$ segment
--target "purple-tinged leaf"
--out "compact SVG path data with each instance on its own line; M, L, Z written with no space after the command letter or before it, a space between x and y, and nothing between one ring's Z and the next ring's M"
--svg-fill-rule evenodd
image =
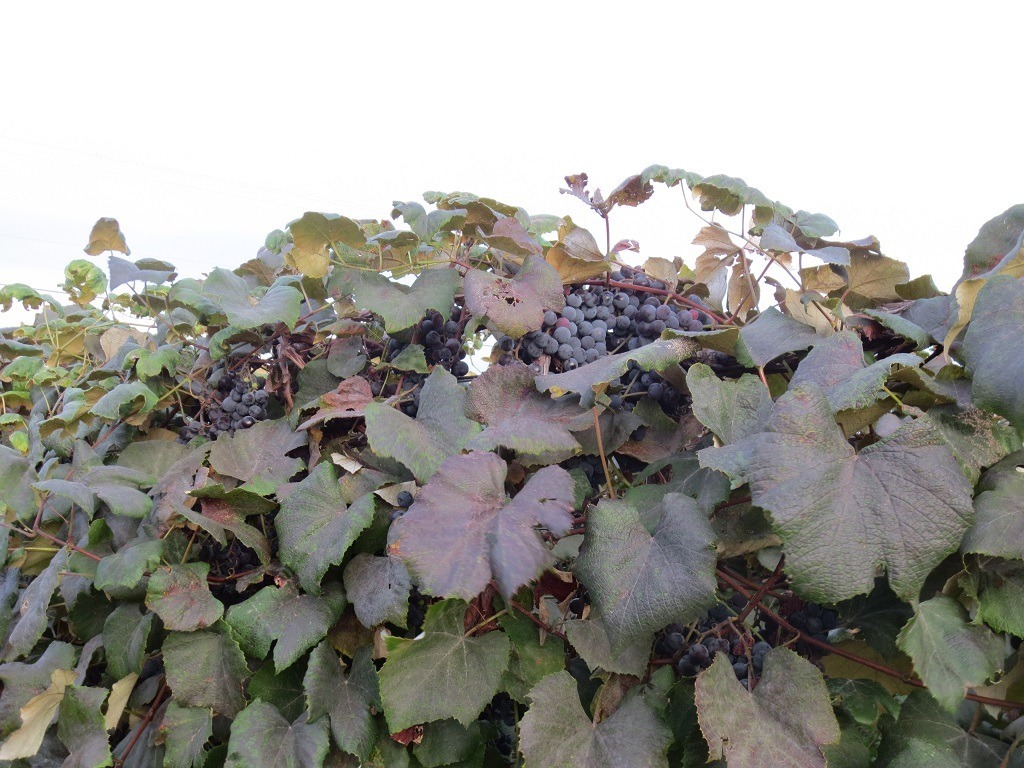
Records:
M212 594L207 583L209 564L198 562L159 567L150 577L147 588L146 605L160 617L167 629L187 632L211 626L223 616L224 606Z
M544 311L548 309L558 310L564 307L561 278L552 266L548 264L540 256L527 256L515 278L508 278L478 269L470 270L464 280L467 307L474 317L487 322L488 326L515 338L519 338L529 331L540 328L542 324Z

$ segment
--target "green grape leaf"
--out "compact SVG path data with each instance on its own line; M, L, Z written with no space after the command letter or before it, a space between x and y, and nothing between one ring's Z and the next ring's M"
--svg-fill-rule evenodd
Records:
M216 303L230 325L242 329L256 329L262 326L283 323L291 330L297 323L303 298L302 293L292 285L275 284L259 297L254 296L247 282L241 277L226 269L216 267L202 284L202 295L207 299Z
M968 624L965 610L952 598L942 594L919 604L914 615L901 632L897 642L899 647L911 657L915 669L937 701L951 711L957 707L969 687L979 685L991 678L1002 665L1004 658L1003 640L991 632L987 627Z
M68 768L101 768L112 765L112 758L103 715L100 710L107 693L106 689L69 685L65 690L58 709L57 718L57 736L71 753L62 765Z
M322 768L329 749L329 737L327 723L322 720L310 723L305 713L292 723L288 722L275 707L257 699L240 712L232 724L227 757L224 764L225 768Z
M153 626L154 613L143 613L135 603L124 603L118 605L106 618L103 631L103 640L109 675L119 680L130 674L141 674L149 636Z
M334 248L336 243L345 245L351 248L358 248L365 245L366 240L357 222L342 216L311 212L306 212L301 218L288 224L294 246L285 253L286 262L307 276L316 279L322 278L327 274L330 263L330 249Z
M115 251L129 256L130 252L117 220L113 218L104 217L97 220L90 233L88 245L83 249L88 255L97 256L106 251Z
M525 759L523 768L668 768L666 754L672 739L671 732L645 697L632 695L610 716L600 722L594 722L579 703L576 681L565 671L544 677L530 693L531 707L521 720L520 746Z
M168 703L158 729L158 733L166 748L163 764L169 768L202 768L206 759L205 745L212 735L212 715L210 709L193 707L183 707L173 700Z
M141 539L124 546L116 552L103 558L98 564L93 584L97 589L110 592L122 589L132 589L140 582L147 571L151 571L160 564L164 551L164 540Z
M419 724L451 717L465 725L473 722L498 690L501 678L508 665L510 652L510 642L504 632L492 631L477 637L466 637L463 622L468 605L460 600L446 600L430 606L425 619L422 636L418 639L386 638L387 658L379 674L381 699L389 728L392 733Z
M360 552L345 567L343 579L347 596L353 605L357 618L366 627L374 627L389 622L405 628L408 609L408 601L412 583L408 570L402 562L394 557L377 556Z
M367 760L377 739L378 727L374 712L379 706L377 671L371 657L371 646L364 646L355 653L348 671L344 670L336 653L326 639L311 651L304 682L311 722L317 722L326 714L329 718L330 728L334 741L341 749L363 761Z
M617 653L613 653L605 623L601 618L589 618L585 620L572 619L566 622L564 626L565 634L571 644L591 669L599 668L608 672L643 677L651 654L651 637L646 634L635 639Z
M251 428L237 431L234 435L221 437L216 440L210 453L210 466L219 473L242 480L253 490L264 495L275 492L279 485L287 481L305 467L302 459L286 456L288 452L305 445L307 441L306 433L294 431L286 418L259 422Z
M373 494L367 494L350 506L345 504L334 468L329 462L320 462L294 489L282 503L274 522L279 538L279 556L282 562L296 573L303 590L318 594L323 575L331 565L339 565L359 534L372 523L375 507Z
M736 358L743 366L762 368L775 359L785 354L806 349L822 341L814 329L784 314L772 306L758 315L754 321L740 329L736 349Z
M15 513L19 520L30 520L35 516L37 500L32 485L36 474L28 459L23 456L11 447L0 445L0 502Z
M176 701L183 705L213 709L215 713L232 717L245 708L244 687L249 671L244 655L226 624L219 622L213 628L189 633L170 632L164 641L162 648L167 680Z
M41 655L31 663L15 662L0 664L0 680L3 684L3 695L0 699L0 738L5 738L22 725L21 710L34 698L42 694L50 687L53 673L58 670L69 671L74 668L78 649L70 644L58 641L53 641L45 646Z
M967 247L965 251L962 279L977 277L991 272L998 267L1011 252L1016 253L1020 248L1020 244L1024 231L1024 204L1016 204L985 223L980 229L976 237Z
M981 469L994 465L1010 453L1021 449L1021 438L1013 428L1000 417L971 405L963 407L951 403L929 407L924 418L933 423L944 438L972 484L978 481Z
M674 621L688 623L695 620L714 602L716 557L710 523L692 498L679 494L668 494L654 508L638 509L628 502L604 500L588 511L585 541L572 569L587 587L596 613L602 617L613 654L618 655L631 644L641 639L649 640L655 631Z
M422 387L417 418L411 418L393 407L377 402L371 402L365 407L366 435L372 450L379 455L397 460L410 469L420 482L426 482L438 469L446 458L460 453L467 443L480 429L480 425L465 415L466 392L455 377L440 366L436 366Z
M988 564L982 572L978 600L978 618L997 631L1010 633L1019 637L1024 637L1024 566L1018 560L1005 563Z
M28 654L40 639L48 624L47 612L52 597L58 586L61 572L67 569L69 551L64 547L56 553L45 568L29 583L18 602L17 621L9 631L0 653L0 657L5 661L10 661Z
M108 259L109 287L111 291L120 286L132 282L161 284L172 281L177 275L174 266L167 262L153 259L143 259L133 262L111 255Z
M663 371L672 366L695 355L701 347L693 341L682 337L657 341L632 351L605 356L592 363L564 373L540 375L536 379L537 389L559 396L572 392L580 394L580 405L584 408L591 408L595 403L595 395L605 390L610 382L621 377L628 370L630 361L634 360L645 370Z
M545 467L532 476L511 502L507 499L504 486L507 470L505 462L493 453L476 452L447 459L430 481L423 487L408 511L390 526L388 552L404 562L422 589L429 594L472 599L494 578L502 594L507 598L553 563L553 557L533 527L540 525L558 537L570 529L574 495L572 477L558 466Z
M413 753L419 765L425 768L439 768L450 765L463 766L482 766L485 748L481 722L474 722L465 726L451 719L426 724L423 728L422 740L414 744Z
M1024 513L1020 501L1024 496L1024 461L1024 451L1019 451L1008 456L985 472L978 483L974 500L975 518L973 526L968 530L961 545L962 552L978 553L1010 559L1024 559Z
M474 419L487 425L485 429L469 441L467 448L486 451L501 447L515 450L523 463L556 463L570 457L581 448L569 428L570 424L587 413L571 398L552 399L537 392L534 373L525 364L504 366L492 366L472 381L468 389L468 411Z
M211 594L207 581L209 563L197 562L160 567L151 574L147 588L146 605L160 617L167 629L187 632L211 626L223 616L225 606Z
M386 329L390 334L411 327L422 319L427 310L436 310L445 315L451 312L455 297L462 287L462 281L456 269L432 269L421 272L411 287L396 282L378 273L352 269L336 270L329 283L333 292L342 295L351 293L357 306L372 312L383 320Z
M972 396L976 405L1004 416L1018 428L1024 428L1024 391L1020 385L1024 377L1024 359L1018 354L1020 339L1024 337L1024 281L1007 276L997 276L990 279L979 293L963 344L965 362L973 377Z
M848 713L858 724L871 727L877 725L882 716L886 714L896 718L899 711L899 705L895 698L885 688L875 681L862 679L848 679L834 678L826 681L833 706Z
M699 451L701 464L728 473L735 487L749 481L753 503L771 514L773 529L783 538L788 572L797 590L811 599L832 603L871 591L877 568L885 567L895 593L906 599L916 597L930 571L958 546L973 517L970 485L943 439L932 426L920 419L906 425L889 437L856 454L836 424L826 395L810 383L789 389L775 404L766 431L733 445Z
M726 657L718 654L712 665L698 676L696 683L696 703L701 730L709 743L711 758L725 758L730 765L741 765L750 768L826 768L822 747L839 740L840 732L821 673L815 667L786 648L774 648L765 658L763 675L752 693L742 687Z
M733 443L763 430L773 404L770 393L756 375L745 374L735 381L721 381L710 367L701 362L690 367L687 373L686 382L691 394L693 414L725 443Z
M156 406L158 399L157 395L141 381L136 380L119 384L100 398L90 409L90 414L112 421L116 421L133 413L144 414L149 412Z
M875 362L869 366L865 366L863 348L859 335L851 331L840 331L830 337L820 340L800 364L790 383L791 388L806 382L815 383L825 394L834 411L869 408L877 400L887 396L880 390L888 378L892 366L918 367L923 360L914 354L896 354Z
M336 622L347 603L343 591L332 583L321 596L302 594L293 585L286 583L283 587L266 586L245 601L229 608L225 621L232 629L241 649L249 656L260 659L265 658L274 644L274 668L279 673L297 661L304 653L322 640L332 625Z
M897 335L913 342L920 351L932 345L932 338L924 329L901 315L870 309L864 309L861 314L866 315Z
M500 625L505 631L512 645L508 671L504 675L502 688L508 691L511 697L525 704L530 690L544 677L565 668L565 646L561 639L549 634L545 636L542 643L538 629L532 622L519 612L512 612L500 618Z
M525 258L519 271L512 279L478 269L469 270L464 280L466 306L474 317L486 322L489 326L517 339L530 331L541 327L545 309L561 310L565 305L561 278L556 270L539 256L531 255Z

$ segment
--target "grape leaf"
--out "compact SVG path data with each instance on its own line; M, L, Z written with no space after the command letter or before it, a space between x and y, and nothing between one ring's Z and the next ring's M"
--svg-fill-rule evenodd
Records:
M982 580L978 597L978 617L988 625L997 631L1010 633L1019 637L1024 637L1024 567L1019 560L987 566L982 573Z
M372 450L380 456L396 459L409 468L420 482L426 482L438 469L446 458L460 453L470 439L480 430L480 425L465 416L466 392L455 377L440 366L436 366L421 389L417 418L413 419L391 406L376 402L368 403L365 409L366 435Z
M976 405L1005 417L1018 428L1024 428L1024 395L1020 383L1024 378L1024 360L1019 353L1019 343L1024 334L1024 281L1006 276L997 276L990 279L979 293L963 344L963 349L966 365L973 375L972 397Z
M712 759L725 757L729 764L746 768L825 768L826 762L821 750L823 746L838 741L840 732L821 673L815 667L786 648L774 648L765 658L763 675L753 692L746 691L740 684L727 658L719 653L711 666L699 675L696 682L696 702L700 726L708 742Z
M143 259L133 262L111 255L108 259L109 287L111 291L120 286L130 282L160 284L171 281L177 276L174 266L167 262L153 259Z
M206 760L205 744L212 735L212 715L210 709L181 706L172 699L167 705L158 729L158 733L166 747L164 763L168 768L201 768Z
M141 580L147 571L152 570L160 564L164 550L164 540L139 539L123 547L116 552L103 558L97 566L94 582L96 589L112 592L134 588Z
M532 622L519 612L512 612L500 618L500 625L505 631L512 645L508 670L503 677L502 689L508 691L511 697L525 704L530 689L545 676L562 670L565 666L565 646L561 639L549 634L544 637L542 642L537 628Z
M999 462L982 475L976 490L974 505L976 516L973 526L967 531L961 546L962 551L1014 559L1024 558L1024 513L1020 501L1024 496L1024 471L1018 468L1024 466L1024 451L1018 451Z
M211 272L202 285L202 296L217 303L231 326L242 329L255 329L262 326L283 323L291 330L297 323L303 298L302 293L293 286L277 283L257 298L252 294L249 286L243 278L226 269L216 268Z
M608 672L643 677L651 654L651 636L641 636L625 646L621 651L613 654L604 621L599 618L589 618L585 620L572 619L566 622L563 628L568 640L591 669L599 668Z
M531 255L525 258L519 271L512 279L478 269L469 270L464 280L466 306L474 317L484 321L491 327L515 338L519 338L529 331L541 328L544 311L548 309L559 310L565 306L561 278L556 270L539 256Z
M280 587L266 586L245 601L229 608L225 621L232 629L241 649L249 656L260 659L265 658L274 642L274 668L279 673L294 663L307 651L323 639L332 625L336 622L347 602L341 588L331 583L321 596L301 594L294 585L287 583Z
M327 724L324 720L309 723L305 713L292 723L288 722L275 707L257 699L240 712L232 724L227 757L224 764L225 768L322 768L329 749L329 737Z
M591 408L595 402L595 395L605 389L609 383L625 374L628 369L630 360L634 360L645 370L663 371L669 367L695 355L700 349L698 344L686 338L674 338L655 342L632 351L605 356L592 363L564 373L540 375L536 379L537 388L557 396L571 392L580 393L580 405L584 408Z
M692 399L693 414L725 443L733 443L752 434L762 431L773 404L770 393L756 375L745 374L735 381L721 381L710 367L701 362L690 367L687 373L686 380Z
M286 482L305 467L302 459L286 456L288 452L305 445L307 441L306 433L294 431L286 418L260 422L249 429L239 430L233 435L220 437L216 440L210 453L210 465L216 472L244 481L254 491L263 495L273 493L281 483Z
M799 591L812 599L833 603L872 590L876 569L884 565L895 593L906 599L916 597L928 573L958 546L973 517L970 486L942 437L930 424L918 419L857 454L836 425L827 399L820 389L809 383L792 388L775 403L766 431L734 445L701 450L699 455L702 465L723 471L731 477L734 488L749 481L754 504L770 513L774 530L784 539L788 573Z
M576 681L565 671L546 676L530 693L531 707L522 718L520 744L525 760L523 768L668 768L666 754L672 738L670 731L644 696L632 695L609 717L596 724L579 703Z
M451 717L465 725L473 721L497 692L502 675L509 664L510 644L504 632L492 631L477 637L466 637L463 622L468 605L460 600L445 600L430 606L420 639L386 638L387 658L379 674L381 697L387 722L392 733L415 725Z
M314 278L323 278L327 273L330 262L330 248L334 248L336 243L355 248L363 246L366 240L357 222L342 216L312 212L305 212L301 218L290 223L289 230L292 236L293 246L285 255L286 261L305 275Z
M68 643L55 641L47 644L39 658L31 663L15 662L0 664L0 680L3 684L3 694L0 698L0 738L5 738L22 724L21 710L35 697L45 692L51 685L53 672L61 670L71 673L75 664L77 649Z
M484 757L485 747L482 731L481 723L477 721L465 726L451 719L426 724L423 728L422 740L414 744L413 751L418 764L424 768L439 768L450 765L463 766L481 766Z
M470 440L467 447L476 450L493 450L499 447L515 450L524 463L556 463L572 456L581 447L569 429L570 423L585 413L571 398L552 399L537 392L534 373L525 365L504 366L492 366L471 382L468 391L468 411L475 420L486 424L485 429Z
M458 271L451 269L433 269L422 272L410 287L391 280L383 275L359 270L337 270L331 281L331 290L343 294L351 293L357 306L368 310L381 317L388 332L393 333L412 326L422 319L427 310L436 310L446 315L451 312L456 294L462 286Z
M247 516L271 511L277 506L273 502L251 491L238 487L227 491L219 484L210 484L191 492L191 496L202 499L201 511L196 511L182 505L177 506L177 514L198 526L208 533L219 543L225 547L228 543L227 532L231 533L239 542L255 551L263 565L269 564L271 557L270 544L262 531L244 521Z
M368 494L349 506L344 503L335 471L330 462L321 462L295 488L282 503L274 522L279 538L279 556L282 562L296 573L303 590L317 594L322 576L331 565L339 565L348 549L360 534L373 520L375 506L373 494Z
M106 689L72 685L68 685L60 702L57 720L57 731L58 737L70 753L61 768L100 768L111 765L111 753L104 718L100 711L107 694Z
M891 366L918 367L923 360L914 354L895 354L865 367L863 347L859 336L851 331L841 331L825 339L820 340L802 362L790 382L790 386L796 386L805 382L811 382L819 386L825 394L833 410L860 409L869 407L881 396L886 396L880 390L888 378Z
M326 639L311 651L304 683L311 722L316 722L325 715L329 716L330 729L335 742L341 749L366 762L377 738L378 728L373 709L379 709L377 672L371 657L371 646L365 646L356 652L348 672L344 672L337 654Z
M226 624L219 622L211 629L187 633L169 632L162 647L167 680L176 700L182 705L214 709L215 713L232 717L245 707L244 684L249 672L244 656Z
M372 627L389 622L405 628L408 610L408 601L412 583L407 569L401 561L392 557L383 557L360 553L346 565L343 578L348 599L352 602L357 618L366 627Z
M114 251L122 253L128 256L130 252L117 220L113 218L104 217L97 220L90 233L88 245L83 249L88 255L97 256L106 251Z
M933 423L945 439L968 478L974 483L978 481L981 469L996 464L1008 454L1021 448L1021 439L1011 425L1000 417L973 406L961 407L951 403L929 407L924 418Z
M138 380L121 383L102 396L90 409L91 414L110 421L115 421L136 413L140 415L148 413L157 405L158 397L147 385Z
M573 482L568 472L557 466L545 467L532 476L511 502L507 499L504 488L507 464L494 453L475 452L447 459L430 481L424 486L407 512L391 525L388 552L403 561L425 593L472 600L494 578L506 599L553 562L553 557L533 527L539 525L560 537L572 524Z
M158 568L150 577L147 589L146 605L160 617L167 629L187 632L208 627L223 617L224 607L212 594L207 583L209 563L197 562L174 565Z
M18 601L18 620L9 631L0 654L0 658L6 661L12 661L29 653L42 635L48 624L47 612L52 597L58 586L61 574L67 567L69 551L64 547L56 553L45 568L28 585Z
M833 706L846 712L859 724L874 727L885 713L895 717L899 714L899 703L885 688L875 681L862 679L837 679L833 678L826 681Z
M736 346L736 358L743 366L762 368L770 362L784 354L805 349L818 343L821 339L813 329L771 307L758 315L754 321L741 328Z
M603 500L588 511L585 540L574 566L574 572L587 587L597 614L602 617L613 654L617 655L638 640L649 639L655 631L674 621L685 623L696 620L714 601L716 555L712 546L713 536L710 524L693 499L681 494L668 494L657 505L641 510L626 501Z
M937 701L951 711L957 707L969 687L981 684L993 676L1003 663L1004 655L1003 640L984 626L968 625L965 610L952 598L942 594L919 604L914 615L901 632L897 642L899 647L913 659L915 669Z

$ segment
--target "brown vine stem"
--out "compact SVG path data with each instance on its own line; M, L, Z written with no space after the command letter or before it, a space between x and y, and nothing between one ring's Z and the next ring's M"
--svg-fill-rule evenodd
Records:
M840 647L816 640L811 636L801 632L776 613L761 605L761 610L781 627L796 635L798 639L826 651L899 680L908 685L925 689L928 687L922 681L885 665L872 661ZM964 697L972 701L1005 709L1024 709L1024 702L1010 701L967 693ZM741 582L733 577L727 568L718 567L717 576L750 600L753 596Z
M513 599L508 599L509 606L530 620L534 624L548 633L562 640L568 642L565 634L547 625L537 616Z
M143 719L138 725L134 734L121 756L113 761L114 768L121 768L124 764L127 758L138 742L142 734L155 715L167 690L167 683L166 677L160 688L149 709Z
M760 606L760 602L778 582L781 579L784 565L784 556L780 560L771 576L758 589L748 601L747 604L738 615L736 621L742 623L752 610Z
M611 499L615 500L617 498L615 490L604 449L602 433L599 421L598 408L595 406L592 411L598 447L602 466L605 476L609 493Z

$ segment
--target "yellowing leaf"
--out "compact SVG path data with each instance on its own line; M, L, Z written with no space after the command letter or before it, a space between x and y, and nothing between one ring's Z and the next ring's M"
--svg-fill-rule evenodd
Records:
M50 686L42 693L32 698L21 710L22 726L10 735L0 748L0 760L12 760L34 756L39 750L46 732L64 696L66 687L72 684L76 675L76 671L59 669L52 672Z
M123 713L139 675L135 673L130 674L113 684L107 705L107 710L104 717L104 727L108 730L116 727Z

